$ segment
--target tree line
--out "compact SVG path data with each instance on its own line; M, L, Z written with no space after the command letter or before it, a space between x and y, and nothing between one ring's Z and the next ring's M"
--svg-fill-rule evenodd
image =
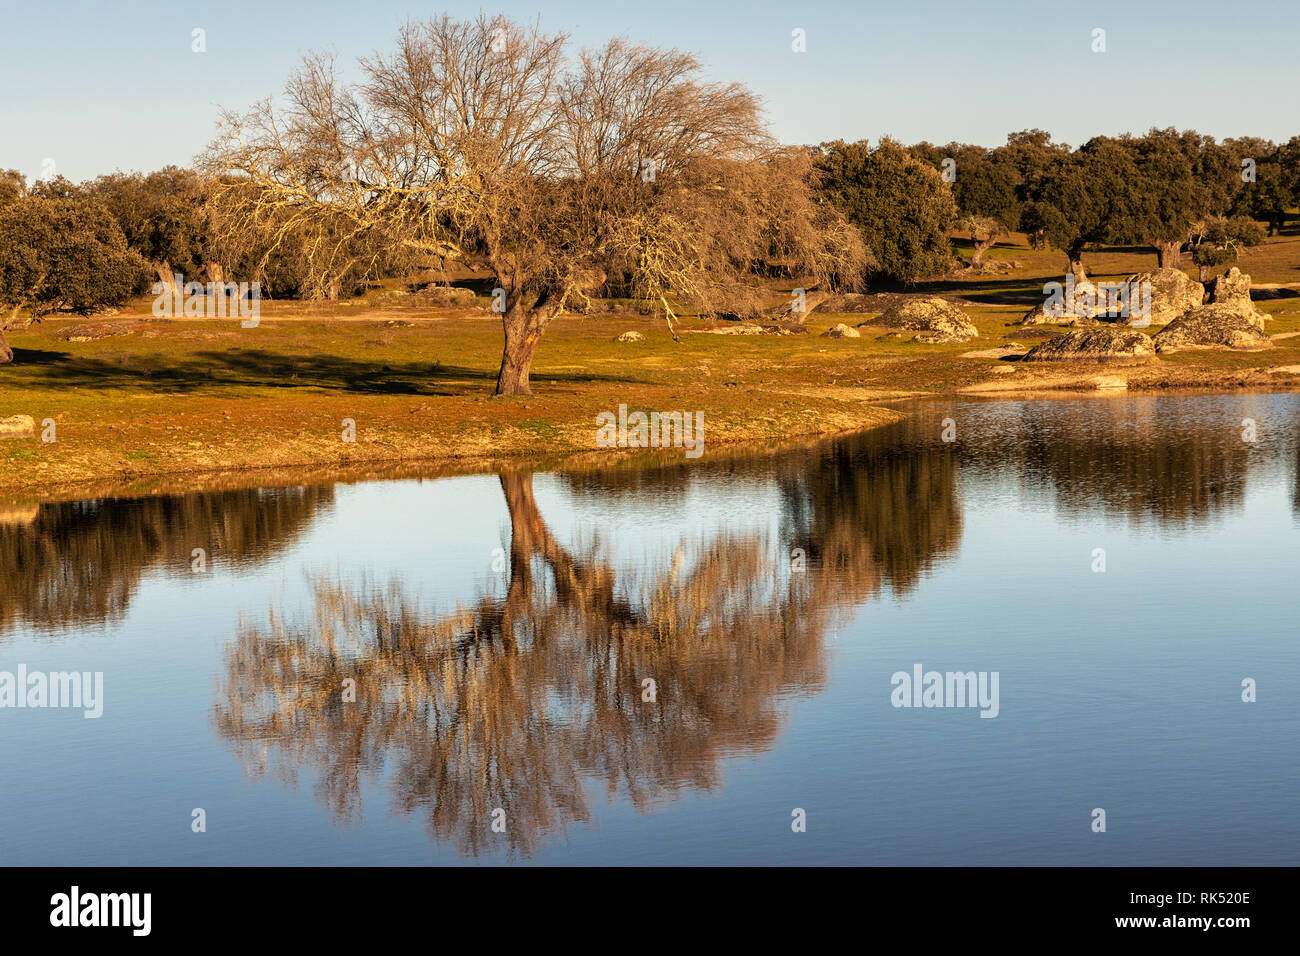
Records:
M77 185L58 179L28 184L14 171L0 176L0 322L12 327L53 311L89 312L113 306L161 281L258 281L264 296L327 299L354 293L373 281L453 267L492 277L505 336L497 393L528 393L530 365L549 322L596 294L642 299L660 309L673 335L678 312L743 314L761 309L763 279L788 278L809 289L854 290L871 281L910 283L952 270L952 230L969 235L974 269L1000 237L1019 230L1037 247L1058 249L1080 279L1087 248L1112 244L1151 246L1163 267L1178 267L1186 254L1205 271L1264 239L1261 222L1276 235L1300 198L1300 135L1281 145L1257 138L1226 139L1171 129L1091 140L1073 149L1037 129L1014 132L1001 147L830 141L814 147L783 147L770 136L757 96L741 84L710 81L695 55L617 40L571 55L566 36L490 15L461 21L445 16L401 27L393 52L360 59L357 80L345 81L335 57L314 53L289 77L281 98L223 112L216 137L190 170L171 167L148 175L117 173Z

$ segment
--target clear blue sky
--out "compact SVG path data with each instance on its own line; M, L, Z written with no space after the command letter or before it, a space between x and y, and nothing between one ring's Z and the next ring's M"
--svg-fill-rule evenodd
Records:
M76 181L116 169L153 169L170 163L187 164L211 137L217 106L241 107L281 89L286 76L307 49L334 49L347 60L390 46L399 22L445 9L459 16L498 10L571 34L577 44L596 44L613 35L699 52L715 78L743 81L763 95L773 131L786 143L858 138L1002 143L1008 131L1037 126L1074 145L1094 134L1144 130L1152 126L1193 127L1216 136L1257 135L1279 140L1300 133L1300 0L1253 0L1228 6L1209 2L1059 2L1055 0L919 0L812 2L677 0L498 0L493 4L390 0L228 0L221 2L5 0L0 39L0 168L17 168L33 179L49 157L58 172ZM191 53L191 30L206 29L207 53ZM807 53L791 52L791 30L806 30ZM1106 29L1107 53L1091 52L1091 32Z

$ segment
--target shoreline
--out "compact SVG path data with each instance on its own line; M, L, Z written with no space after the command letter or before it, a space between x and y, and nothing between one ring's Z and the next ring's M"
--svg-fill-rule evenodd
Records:
M982 391L914 393L874 397L882 405L862 406L862 421L856 426L737 439L709 438L708 445L722 452L697 459L684 458L681 449L627 448L571 448L559 451L401 457L379 455L334 461L319 460L221 468L140 471L99 475L32 486L0 479L0 524L6 523L6 512L58 502L99 498L134 498L167 495L407 479L435 479L516 471L548 472L674 464L690 466L717 464L719 460L774 454L897 423L908 416L897 406L915 402L1076 400L1080 398L1103 400L1136 396L1259 395L1300 393L1300 387L1264 389L1251 388L1101 389L1060 387L1048 388L1012 388Z
M686 458L680 448L596 448L572 446L539 452L426 455L394 456L380 452L335 458L245 465L233 468L150 469L40 482L34 486L0 477L0 524L4 509L62 501L107 497L143 497L151 495L415 478L437 478L516 471L532 472L615 467L638 467L651 462L661 463L710 464L719 460L775 452L896 423L906 417L900 411L874 406L862 406L855 415L836 415L837 427L821 430L725 437L705 436L708 449L721 449L721 454L707 452L702 458ZM372 445L357 445L365 452L373 451ZM595 426L582 431L595 434Z
M910 399L1026 398L1032 395L1113 395L1300 391L1300 319L1279 315L1276 347L1257 352L1191 351L1143 364L1023 363L1004 351L1013 310L997 305L972 311L979 339L960 345L919 345L869 327L856 339L828 339L820 333L852 315L812 315L806 336L691 335L674 344L656 317L628 314L564 317L550 330L534 365L533 396L490 397L500 346L500 322L488 315L416 315L395 324L388 311L339 323L328 318L278 321L272 306L256 330L206 320L130 324L131 331L87 342L67 338L77 319L57 318L10 336L17 360L0 368L0 417L30 415L37 427L25 436L0 439L0 504L300 482L299 476L432 477L516 468L543 470L595 459L612 464L647 453L645 449L597 448L598 416L619 409L703 412L706 460L719 449L761 449L876 427L900 419L895 403ZM615 342L628 329L643 333L642 342ZM54 443L42 442L43 423L54 421ZM354 442L342 437L348 420L354 425ZM711 326L693 319L686 324L703 332Z

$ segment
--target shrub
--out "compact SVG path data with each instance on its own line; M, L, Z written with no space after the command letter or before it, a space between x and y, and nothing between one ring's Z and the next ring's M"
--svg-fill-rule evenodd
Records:
M102 203L87 199L27 197L0 207L0 306L10 312L9 324L16 324L17 310L27 308L33 319L58 310L85 314L123 304L148 272L146 261L129 249L122 231Z

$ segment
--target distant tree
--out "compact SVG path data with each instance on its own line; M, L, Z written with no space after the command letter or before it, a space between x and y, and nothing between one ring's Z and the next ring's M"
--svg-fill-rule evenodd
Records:
M135 288L145 264L128 246L119 227L102 204L82 198L45 198L39 196L27 197L0 207L0 308L8 312L0 317L0 329L22 327L53 311L71 311L84 314L124 303ZM29 311L25 318L18 315L22 309Z
M996 161L1008 164L1015 169L1019 180L1017 188L1019 199L1025 200L1043 174L1053 165L1054 161L1071 151L1067 144L1052 142L1050 134L1043 130L1034 128L1008 134L1006 143L992 151Z
M908 152L917 158L932 166L937 170L943 171L944 166L944 160L951 157L950 151L943 147L931 144L925 140L907 147Z
M16 170L2 170L0 174L0 215L4 208L20 200L26 194L26 181L24 175ZM13 353L3 334L9 320L16 316L16 309L13 315L7 317L0 313L0 364L6 364L12 361Z
M1268 141L1251 138L1229 141L1242 154L1242 158L1253 161L1253 179L1242 182L1233 202L1231 211L1235 215L1243 215L1268 223L1270 236L1278 235L1286 222L1290 209L1300 202L1300 137L1296 137L1279 147Z
M962 225L967 230L974 247L972 263L979 266L986 251L994 246L999 238L1018 228L1023 205L1016 193L1021 180L1019 170L1000 153L976 146L960 146L949 144L956 161L955 169L954 196L963 218Z
M63 199L76 198L81 195L81 188L61 175L45 179L39 179L29 185L27 195L34 198L55 199Z
M1212 267L1238 262L1241 249L1262 244L1265 238L1262 228L1252 219L1245 217L1226 218L1214 216L1195 225L1191 241L1193 262L1199 267L1199 278L1202 283L1208 283Z
M977 268L982 264L984 254L996 245L998 239L1007 234L1008 230L995 218L978 216L963 216L957 220L954 226L967 234L973 246L971 264Z
M1219 143L1212 137L1188 130L1179 134L1185 151L1193 165L1194 174L1205 190L1205 215L1213 217L1226 215L1241 184L1241 158L1228 142Z
M1136 211L1136 221L1132 226L1132 233L1155 247L1160 268L1178 268L1181 256L1181 249L1199 218L1205 214L1206 194L1175 131L1153 131L1142 138L1121 138L1121 143L1132 151L1141 185L1141 205Z
M1161 268L1177 268L1181 262L1182 248L1190 240L1197 225L1225 213L1239 180L1240 167L1233 163L1230 152L1194 131L1182 132L1169 128L1152 130L1142 137L1125 137L1118 141L1133 152L1141 187L1131 235L1156 247Z
M1142 241L1140 234L1146 203L1134 155L1122 142L1098 136L1073 153L1059 153L1033 182L1022 218L1022 225L1036 244L1061 249L1067 256L1069 268L1077 281L1086 281L1083 254L1088 246L1100 243Z
M1293 203L1300 202L1300 135L1296 135L1280 147L1278 153L1278 160L1282 170L1284 181L1293 198Z
M875 272L898 281L910 282L946 271L951 265L952 257L947 235L958 215L950 186L931 164L914 156L892 139L884 139L873 149L864 141L849 143L838 141L822 144L818 160L822 189L831 202L862 232Z
M1265 161L1256 166L1256 178L1253 182L1245 183L1235 200L1232 209L1232 213L1267 222L1270 236L1279 235L1287 219L1288 209L1296 200L1279 163L1271 161Z
M26 180L22 173L16 170L0 170L0 207L7 206L26 195Z
M173 285L173 275L179 273L184 279L198 281L209 278L208 227L201 180L194 171L170 166L152 173L116 173L102 176L82 188L85 194L101 201L115 218L130 247L149 262L162 282Z
M1018 228L1021 206L1017 191L1021 174L1004 154L977 145L950 143L943 147L921 143L907 148L912 154L948 176L960 218L954 226L967 233L974 247L972 265L981 265L983 256L1001 237Z
M1015 230L1018 226L1021 204L1016 191L1021 181L1021 173L1002 150L989 150L983 147L950 143L946 150L955 159L953 188L954 198L962 215L994 220L1005 230Z

